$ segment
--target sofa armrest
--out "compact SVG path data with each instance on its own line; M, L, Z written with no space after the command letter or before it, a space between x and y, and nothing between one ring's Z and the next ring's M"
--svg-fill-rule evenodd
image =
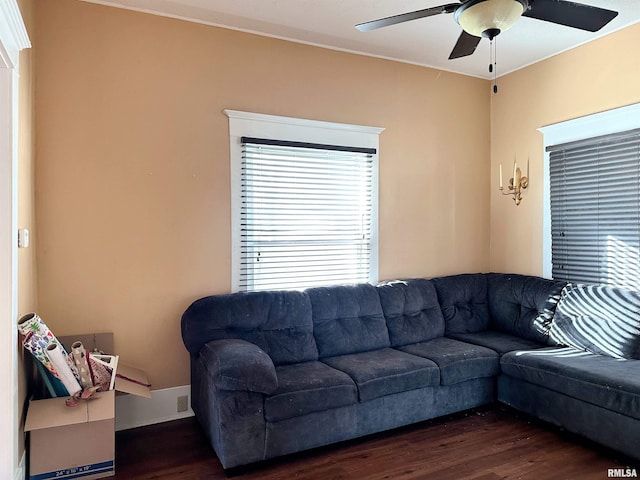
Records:
M278 383L274 364L270 357L256 345L240 339L223 339L208 342L201 350L199 354L200 359L214 385L218 388L224 390L238 390L269 394L277 389Z

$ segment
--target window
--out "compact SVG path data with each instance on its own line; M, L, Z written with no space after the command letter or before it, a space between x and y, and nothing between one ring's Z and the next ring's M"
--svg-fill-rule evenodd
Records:
M640 290L640 129L620 130L633 125L628 115L633 106L569 122L584 127L587 118L592 127L575 129L584 137L560 143L561 135L549 135L543 128L548 159L548 233L550 241L550 274L555 279L583 283L600 283ZM615 121L621 110L628 116L621 123ZM602 131L599 127L610 130L601 135L593 135ZM556 140L550 145L550 139Z
M604 283L640 290L640 130L626 132L550 147L550 177L552 256L552 274L555 279L588 283Z
M377 282L377 156L379 129L375 128L226 111L230 119L232 203L232 287L234 291L293 289L340 283Z

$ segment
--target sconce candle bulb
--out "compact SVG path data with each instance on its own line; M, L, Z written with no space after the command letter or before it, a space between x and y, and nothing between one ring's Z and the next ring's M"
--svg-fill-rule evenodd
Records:
M508 192L504 192L502 173L502 164L500 164L499 172L500 176L499 183L499 189L503 195L507 195L512 197L517 207L520 204L522 199L522 190L528 189L529 181L529 158L527 162L527 175L523 176L521 171L517 164L516 160L514 157L513 177L509 179Z

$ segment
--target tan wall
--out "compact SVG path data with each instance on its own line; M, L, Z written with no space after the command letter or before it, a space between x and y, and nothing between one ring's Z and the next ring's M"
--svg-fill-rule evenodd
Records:
M40 0L36 2L37 49L36 53L38 265L40 313L57 335L96 331L114 331L117 350L123 360L148 370L155 389L189 383L188 358L180 338L179 317L192 300L205 295L230 291L230 233L228 120L221 111L226 108L272 114L385 127L380 144L380 278L426 276L466 271L485 271L489 265L489 82L459 75L70 0Z
M35 205L35 143L33 90L34 86L33 63L33 49L27 49L20 52L19 65L19 94L18 159L18 227L30 229L31 247L18 249L18 311L20 315L37 310L37 279L35 238L36 230ZM21 345L17 345L19 354L18 393L19 418L22 419L27 396L31 362ZM33 28L33 0L18 0L19 7L32 44L34 44ZM18 454L21 458L25 446L20 442ZM22 438L22 423L20 423L20 430L18 438Z
M536 130L543 126L634 103L640 102L640 57L635 48L640 42L640 24L613 34L499 79L500 93L492 98L491 109L491 269L495 271L507 271L542 275L543 163L544 148L542 134ZM520 206L516 207L511 200L501 197L498 190L498 167L503 162L505 179L513 164L514 155L524 164L530 155L531 184Z

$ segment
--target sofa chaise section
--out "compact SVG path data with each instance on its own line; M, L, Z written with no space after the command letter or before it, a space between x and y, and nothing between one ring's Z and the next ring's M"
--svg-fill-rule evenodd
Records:
M640 360L630 359L619 359L575 349L571 347L550 347L539 350L511 352L503 356L501 363L503 374L522 381L545 388L635 419L640 422ZM640 438L638 438L638 446L640 449Z
M640 360L617 359L567 347L550 347L536 351L511 352L502 358L502 374L498 379L498 398L501 402L623 453L640 461Z
M499 400L507 404L574 432L640 460L640 296L637 292L608 286L567 284L559 296L553 321L548 329L548 343L557 346L531 351L516 351L505 354L501 361L501 375L499 379Z

